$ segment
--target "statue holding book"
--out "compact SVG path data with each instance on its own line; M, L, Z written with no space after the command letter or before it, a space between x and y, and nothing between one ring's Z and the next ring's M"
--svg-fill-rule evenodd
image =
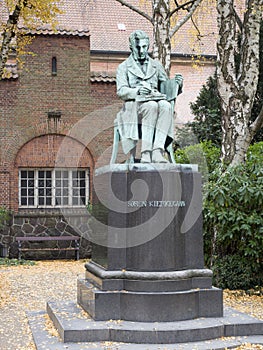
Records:
M131 55L124 62L120 64L117 70L117 94L124 102L123 108L117 115L118 130L122 144L122 147L125 154L131 153L131 163L134 159L137 141L142 138L141 153L141 163L164 163L168 162L164 155L165 150L172 141L174 132L173 123L173 116L174 102L177 96L182 90L183 77L179 74L173 79L169 80L160 62L151 58L148 54L149 44L149 38L147 34L141 30L137 30L131 34L129 39L130 43Z

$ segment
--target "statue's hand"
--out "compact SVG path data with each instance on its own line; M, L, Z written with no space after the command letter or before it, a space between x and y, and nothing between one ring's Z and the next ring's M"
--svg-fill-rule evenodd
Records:
M175 80L178 84L181 88L183 84L183 78L181 74L176 74L175 76Z
M150 94L152 90L149 88L145 86L143 86L139 88L138 93L140 95L146 95Z

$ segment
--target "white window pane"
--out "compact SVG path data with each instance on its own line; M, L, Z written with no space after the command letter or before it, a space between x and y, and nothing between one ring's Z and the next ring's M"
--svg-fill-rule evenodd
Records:
M20 206L67 206L71 205L76 206L82 206L86 204L87 192L86 184L88 185L86 178L88 174L85 170L52 170L38 169L34 170L30 169L31 170L20 170L20 177L19 189L20 199Z

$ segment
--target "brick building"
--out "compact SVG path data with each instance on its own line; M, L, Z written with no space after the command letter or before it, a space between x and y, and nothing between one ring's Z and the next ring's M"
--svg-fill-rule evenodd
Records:
M78 233L82 238L81 245L81 256L88 256L90 251L89 238L89 230L85 208L92 199L92 179L94 168L109 163L112 141L112 127L117 112L122 104L116 96L115 77L116 67L129 55L128 36L135 29L141 28L151 34L151 26L146 20L113 0L79 1L67 0L63 6L63 14L58 16L57 32L46 27L27 34L35 36L30 47L34 55L26 55L23 70L17 66L15 55L8 60L5 78L0 81L0 137L1 141L0 158L0 205L12 211L10 226L0 231L0 243L10 247L10 256L16 256L17 252L15 237L21 235L66 235ZM214 70L214 41L206 40L203 45L203 55L207 59L198 71L192 67L191 52L192 48L186 44L187 26L180 35L185 38L173 46L171 75L178 71L183 74L185 81L184 93L178 99L176 109L176 123L181 124L190 119L189 101L193 101L201 87ZM3 10L0 15L6 17ZM138 0L131 0L136 4Z

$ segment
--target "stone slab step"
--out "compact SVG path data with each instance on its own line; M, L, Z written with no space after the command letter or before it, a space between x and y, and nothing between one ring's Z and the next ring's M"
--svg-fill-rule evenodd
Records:
M177 344L191 342L205 341L225 337L263 335L263 322L255 318L248 315L229 308L224 309L224 317L218 318L201 318L192 320L173 322L134 322L118 320L102 321L95 321L78 305L74 302L49 302L47 306L47 311L56 328L57 328L61 338L64 343L73 342L100 342L104 341L143 344Z
M44 310L39 312L31 312L27 315L37 350L83 350L87 349L106 350L149 350L212 350L210 349L217 350L233 349L239 346L243 343L254 344L263 344L263 335L235 337L222 338L204 341L187 343L173 344L135 344L127 343L105 342L93 342L71 343L63 343L60 338L50 334L47 330L46 324L46 318L47 314Z

